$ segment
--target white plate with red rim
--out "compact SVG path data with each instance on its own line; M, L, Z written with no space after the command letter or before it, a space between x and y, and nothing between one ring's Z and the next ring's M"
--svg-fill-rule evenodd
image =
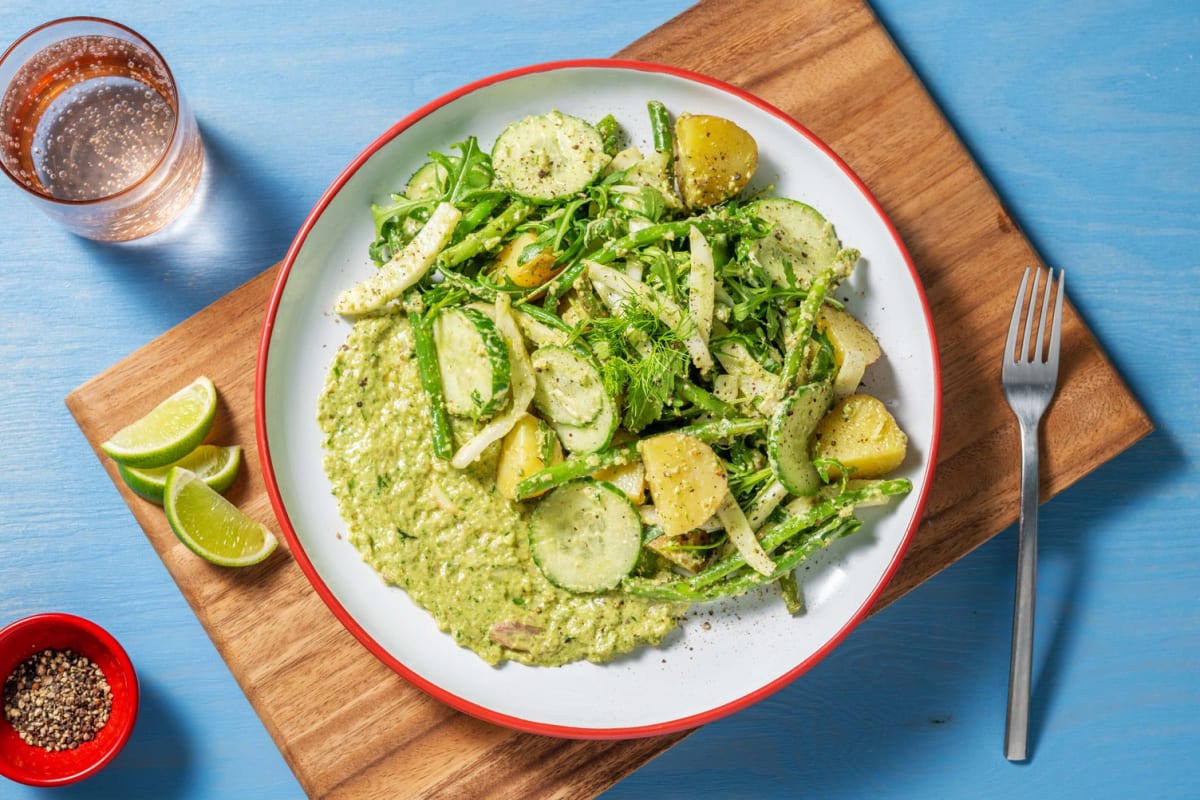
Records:
M828 147L786 114L737 88L695 73L653 64L612 60L582 60L530 66L471 83L419 109L382 134L339 175L303 224L287 254L271 297L260 346L256 383L257 437L267 491L295 559L327 605L368 650L411 682L454 708L498 724L538 734L579 738L629 738L684 730L725 716L771 694L807 670L841 641L863 618L894 573L919 522L933 474L941 415L940 375L931 316L917 275L898 235L864 185ZM611 112L644 152L652 141L646 102L661 100L671 112L712 113L734 120L757 139L761 164L750 189L774 184L773 193L810 203L832 222L844 244L862 250L863 262L836 294L879 337L885 356L868 370L866 390L884 400L910 438L908 457L898 473L913 481L913 492L886 508L863 511L864 529L828 548L801 571L807 610L802 616L789 617L775 592L765 590L725 603L694 607L685 623L659 647L647 647L607 664L577 663L557 668L488 665L472 652L460 647L398 588L387 586L338 532L346 530L322 467L322 437L315 410L328 365L351 328L331 310L337 294L374 271L366 250L374 235L370 205L401 189L428 155L474 134L486 149L508 122L554 109L595 121Z

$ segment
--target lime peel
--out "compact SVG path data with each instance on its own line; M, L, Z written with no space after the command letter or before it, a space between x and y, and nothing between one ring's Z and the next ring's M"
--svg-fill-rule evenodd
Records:
M223 493L230 488L239 473L243 450L239 445L223 446L202 444L181 459L163 467L139 468L118 464L118 470L126 485L135 493L147 500L162 505L164 501L166 479L172 467L178 466L190 470L216 491Z
M247 515L191 471L180 467L173 467L167 475L164 499L164 507L169 524L176 535L188 548L209 562L223 566L246 566L259 563L264 560L277 548L277 537L263 525Z
M217 398L215 387L209 378L200 376L190 384L173 394L140 419L123 428L102 444L101 449L118 463L129 467L148 468L165 466L177 461L192 452L204 439L211 429L215 417Z

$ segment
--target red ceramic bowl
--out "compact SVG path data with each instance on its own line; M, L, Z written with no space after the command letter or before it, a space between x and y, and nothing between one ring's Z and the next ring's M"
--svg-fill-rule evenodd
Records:
M45 649L70 649L88 658L101 668L111 689L112 705L109 719L94 739L74 749L54 752L26 744L0 712L0 775L18 782L34 786L58 786L76 782L98 772L117 755L131 734L137 714L139 693L135 671L129 657L119 643L106 631L91 621L68 614L48 613L31 616L14 622L0 630L0 691L9 674L25 659Z

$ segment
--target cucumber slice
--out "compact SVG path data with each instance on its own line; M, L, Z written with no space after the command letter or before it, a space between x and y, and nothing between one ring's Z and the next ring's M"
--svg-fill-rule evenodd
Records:
M484 419L494 416L504 404L510 388L511 370L506 344L492 320L478 309L465 307L441 311L433 323L433 334L446 407L449 412L457 416Z
M497 138L492 151L492 165L498 179L515 194L534 202L549 202L575 194L593 182L610 159L604 151L603 139L598 131L584 120L555 111L546 114L527 117L508 126Z
M422 199L441 195L448 173L442 165L431 161L419 168L410 178L403 194L410 199ZM450 157L452 163L457 162L456 158Z
M530 518L529 539L532 558L546 578L554 585L573 593L592 593L613 589L632 571L639 557L642 541L642 525L639 513L620 490L609 483L582 478L555 489L536 506Z
M791 494L803 496L813 495L823 483L809 455L809 444L815 429L828 410L833 400L833 389L828 382L805 384L778 406L772 416L768 428L768 460L775 477Z
M840 259L857 260L857 252L842 250L833 226L814 208L798 201L784 198L771 198L754 203L750 208L751 213L772 224L774 228L767 236L748 241L748 257L759 264L777 285L792 287L807 287L816 276Z
M576 454L596 452L608 446L618 426L619 418L616 405L606 393L602 393L601 408L595 419L584 425L578 426L565 423L551 423L563 446L568 452Z
M552 423L559 423L574 426L585 426L594 421L602 410L605 393L599 370L585 356L570 348L550 345L539 348L531 357L535 378L534 404L544 418Z

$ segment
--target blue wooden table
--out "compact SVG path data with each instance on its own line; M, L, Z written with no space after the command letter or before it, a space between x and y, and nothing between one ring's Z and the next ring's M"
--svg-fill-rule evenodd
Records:
M951 0L877 0L872 4L1047 263L1069 268L1071 298L1158 426L1158 431L1043 507L1032 761L1013 766L1001 755L1016 532L1009 530L861 626L843 645L803 678L759 705L703 729L611 789L606 797L1168 798L1200 796L1200 543L1195 527L1200 439L1196 316L1200 302L1200 13L1194 0L1074 0L1020 4ZM150 242L113 247L77 240L41 216L12 185L0 185L0 359L0 447L4 452L0 518L0 623L47 609L84 614L121 639L139 668L144 700L138 727L128 747L104 773L70 789L38 791L0 780L0 797L293 798L300 788L61 403L67 392L276 261L325 186L360 149L407 111L467 81L524 63L610 54L688 6L687 1L397 3L390 12L359 2L224 0L172 4L148 0L97 0L85 10L132 25L161 48L196 110L208 150L203 197L177 226ZM7 0L0 9L0 38L6 42L43 20L84 10L68 0Z

